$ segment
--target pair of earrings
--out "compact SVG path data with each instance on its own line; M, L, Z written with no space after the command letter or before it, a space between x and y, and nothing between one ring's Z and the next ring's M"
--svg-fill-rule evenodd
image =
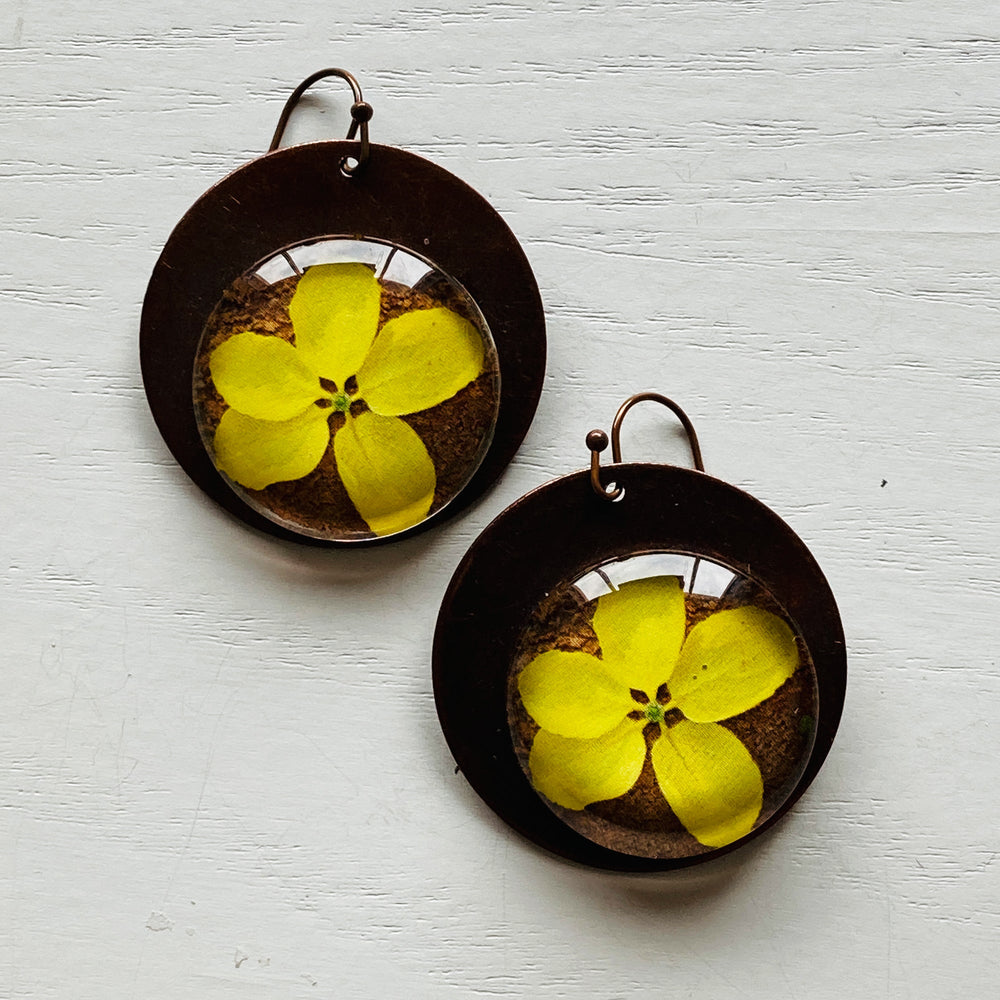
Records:
M629 871L682 867L729 851L772 825L807 788L831 747L847 684L843 635L835 601L817 564L786 523L749 495L704 474L697 437L684 411L667 398L646 392L625 401L612 426L613 484L602 481L600 455L610 442L601 430L589 434L590 469L554 481L520 499L486 529L458 567L441 608L433 653L434 690L441 724L461 770L482 798L512 826L555 853L592 865ZM246 523L279 537L324 546L368 545L404 538L451 516L484 491L508 464L528 429L540 394L545 358L544 314L534 276L516 239L492 207L459 179L416 155L369 142L370 107L351 73L330 68L311 75L288 98L267 154L236 170L198 200L171 234L151 278L142 313L140 347L145 390L158 427L181 466L207 494ZM622 462L620 432L627 411L642 400L655 400L675 412L689 437L696 470ZM311 84L333 75L349 83L354 97L347 139L278 148L291 111Z

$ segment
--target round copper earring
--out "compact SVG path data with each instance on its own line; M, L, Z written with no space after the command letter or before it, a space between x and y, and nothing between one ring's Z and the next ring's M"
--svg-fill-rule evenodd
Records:
M818 565L788 524L750 495L704 473L695 428L677 404L653 392L630 397L616 414L612 430L614 484L602 484L600 455L609 442L603 430L587 435L592 468L552 481L515 502L484 531L457 568L441 607L434 644L434 690L441 725L459 767L479 795L508 823L548 850L585 864L622 871L680 868L720 856L769 829L805 791L828 754L840 719L847 684L844 636L835 600ZM641 400L656 400L676 413L688 435L696 469L622 462L620 436L624 415Z
M484 199L454 175L409 152L368 142L372 110L353 75L339 68L310 75L288 98L267 153L236 170L201 197L175 227L154 269L143 305L140 340L143 381L156 424L177 461L204 492L248 524L282 538L329 546L371 544L407 536L452 515L482 493L509 463L533 417L544 374L546 332L539 293L527 259L509 228ZM333 75L352 88L351 125L346 139L278 148L286 123L301 96L313 83Z

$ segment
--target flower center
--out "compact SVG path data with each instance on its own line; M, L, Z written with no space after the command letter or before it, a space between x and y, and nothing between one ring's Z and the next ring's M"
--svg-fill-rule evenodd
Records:
M659 723L664 721L664 712L663 707L657 701L650 701L644 707L644 714L647 721L655 723Z
M336 412L347 413L350 409L353 399L351 395L345 392L336 392L332 398L332 406Z
M627 714L628 718L646 725L651 723L671 727L684 717L671 698L666 683L660 685L656 692L655 697L651 699L645 691L638 689L631 689L630 694L637 706Z

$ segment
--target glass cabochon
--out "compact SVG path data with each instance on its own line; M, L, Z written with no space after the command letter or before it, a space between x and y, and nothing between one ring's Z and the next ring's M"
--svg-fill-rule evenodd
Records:
M205 326L194 361L193 402L201 437L217 469L248 505L282 526L315 538L348 542L392 535L414 526L448 504L468 484L490 445L499 409L500 379L496 347L481 311L460 284L413 250L374 240L333 237L281 249L227 287Z
M516 754L534 790L569 827L602 846L633 856L670 859L692 857L736 842L777 811L793 791L807 763L814 741L818 694L812 659L797 629L768 590L744 574L697 555L681 553L646 553L606 563L551 592L534 611L521 635L508 681L508 718Z

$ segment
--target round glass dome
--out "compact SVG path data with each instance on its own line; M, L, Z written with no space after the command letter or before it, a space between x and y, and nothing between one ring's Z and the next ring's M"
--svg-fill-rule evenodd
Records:
M194 363L193 401L198 429L213 463L230 487L252 508L283 527L319 539L348 542L395 535L418 524L446 506L468 484L490 446L499 408L500 378L496 347L479 308L460 284L414 250L377 240L331 237L283 248L242 275L227 288L204 327Z
M551 591L532 614L521 634L508 679L508 719L515 753L531 785L550 809L579 834L609 849L643 858L684 859L734 844L772 816L793 793L812 751L819 695L813 663L799 631L769 591L745 574L691 552L645 553L607 562Z

